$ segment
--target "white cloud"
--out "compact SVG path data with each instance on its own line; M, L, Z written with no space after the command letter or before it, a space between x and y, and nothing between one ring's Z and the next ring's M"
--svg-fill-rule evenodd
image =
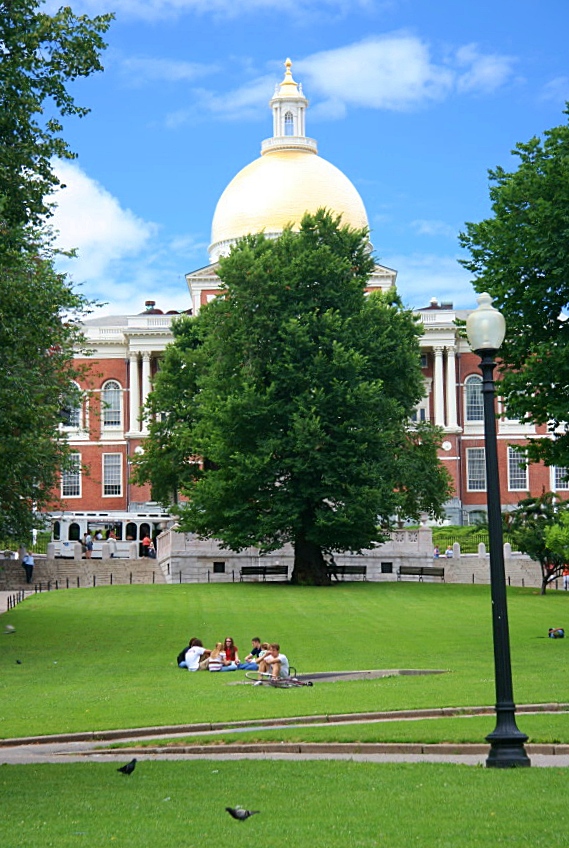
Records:
M560 76L549 81L543 88L541 96L541 100L554 102L562 104L569 100L569 77L565 76Z
M515 61L513 57L504 55L493 54L483 55L478 50L477 45L472 44L461 47L456 53L456 60L459 66L468 69L463 73L459 73L457 80L457 91L462 92L469 92L476 91L484 93L493 91L502 86L511 78Z
M265 120L268 92L272 93L275 83L274 76L263 76L257 78L250 83L226 94L217 94L205 89L195 89L193 93L194 101L190 107L180 109L170 113L166 117L166 126L171 129L196 120L199 113L204 111L225 120Z
M319 93L327 100L353 105L397 110L408 109L426 101L441 100L453 87L453 72L443 65L436 65L431 61L429 46L418 37L404 33L394 33L389 35L377 36L337 49L316 53L296 63L295 68L305 81L306 88Z
M323 119L330 120L345 118L349 107L409 111L443 100L454 94L489 93L504 85L512 78L514 61L513 57L482 53L473 45L465 45L436 61L432 57L433 47L418 36L405 32L396 32L375 36L336 49L318 52L294 62L293 76L302 82L311 102L311 120ZM220 94L204 88L194 90L192 107L178 110L167 117L167 126L174 127L197 120L196 115L204 111L223 120L245 119L256 120L263 117L268 92L283 76L271 75L258 76L235 90Z
M390 34L375 36L356 43L332 50L319 52L297 62L294 66L306 82L306 87L322 96L325 103L333 103L338 114L342 114L338 104L395 110L406 110L444 99L453 93L481 92L488 93L503 85L511 78L514 61L512 57L495 54L481 54L474 44L460 47L450 58L444 57L439 63L432 58L432 46L418 36L404 32L395 32Z
M133 84L140 85L147 81L165 81L169 82L192 81L211 74L217 72L219 66L212 64L204 64L192 62L138 56L123 59L120 64L121 70L130 80Z
M55 167L56 174L66 187L58 191L54 196L57 207L52 220L55 229L59 231L58 245L64 249L77 248L78 258L72 261L74 279L88 280L101 276L112 262L140 251L156 230L156 226L139 218L130 211L121 207L119 202L102 186L90 177L77 165L71 162L59 161Z
M116 0L111 4L103 0L74 0L73 9L76 13L103 14L111 9L119 16L149 20L154 20L168 16L173 17L186 13L207 14L232 18L244 15L250 15L266 10L273 13L277 10L279 15L287 14L295 18L302 17L311 12L328 12L336 10L347 15L354 6L365 8L373 8L375 4L374 0L313 0L305 0L300 4L289 3L276 7L274 0ZM60 0L46 0L46 10L52 12L60 7Z
M432 237L440 236L457 239L458 229L443 221L419 219L411 222L411 226L419 235L434 236Z
M58 269L68 274L87 298L109 303L96 311L96 315L137 313L143 311L145 299L153 299L162 310L186 310L191 305L183 272L203 263L207 245L205 240L187 233L175 234L165 240L156 224L145 221L123 207L111 193L85 173L75 162L57 162L55 169L59 177L68 186L54 195L58 205L52 220L53 227L60 232L56 243L63 249L77 248L78 258L58 258Z
M380 255L380 263L397 270L397 289L405 304L413 308L427 307L429 298L436 296L439 301L452 302L457 309L473 308L476 303L474 290L470 281L472 276L459 265L457 256L413 253L407 254Z

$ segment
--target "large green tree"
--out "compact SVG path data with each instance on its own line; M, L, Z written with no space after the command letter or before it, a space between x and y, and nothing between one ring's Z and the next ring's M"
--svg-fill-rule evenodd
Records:
M66 6L52 15L42 12L39 0L3 0L0 4L0 466L2 473L0 488L0 537L25 540L35 520L33 514L47 505L60 467L66 465L67 447L60 430L62 411L78 402L71 380L78 376L72 364L74 351L81 342L78 319L89 304L55 268L52 236L47 223L52 210L50 194L59 184L53 169L54 157L74 157L62 135L62 117L70 115L83 116L88 110L76 105L66 86L75 79L102 69L98 56L105 45L102 39L112 16L77 16Z
M548 427L554 438L531 439L526 451L530 460L543 459L548 465L569 466L569 325L568 316L569 294L569 123L566 122L525 143L518 144L512 152L519 162L516 170L509 172L499 167L489 173L493 216L478 223L468 223L459 240L472 256L462 264L475 275L474 286L479 292L488 291L506 318L507 332L500 354L503 363L500 389L504 396L509 417L529 420Z
M294 582L327 583L325 551L358 551L384 541L395 516L417 518L422 510L438 515L449 493L448 477L436 458L440 432L426 425L410 429L410 414L424 393L418 345L419 327L411 312L404 309L395 293L364 295L373 264L365 231L354 231L323 210L302 220L300 233L288 229L275 241L261 235L244 238L220 264L222 295L202 310L198 318L178 323L173 351L169 351L156 383L150 410L156 415L141 472L161 487L162 461L179 463L174 474L165 473L168 488L180 484L188 502L179 508L182 527L219 540L235 551L253 545L269 552L291 541L295 550Z
M0 466L2 470L0 488L0 539L26 540L36 521L36 514L50 503L59 468L65 465L68 451L65 438L60 426L64 410L81 402L72 382L80 376L73 364L74 348L81 344L80 326L76 318L87 306L84 298L74 293L61 275L56 273L49 256L41 256L30 246L28 250L21 248L8 259L0 257ZM42 255L48 251L43 244Z

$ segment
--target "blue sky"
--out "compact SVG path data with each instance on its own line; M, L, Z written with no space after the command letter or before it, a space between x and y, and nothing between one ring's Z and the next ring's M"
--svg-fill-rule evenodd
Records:
M306 0L280 3L260 0L70 0L75 11L91 14L115 11L104 60L105 72L72 86L77 101L93 110L86 118L66 120L65 135L79 159L58 165L67 187L58 197L56 220L62 246L78 248L79 258L64 266L87 296L108 302L100 314L142 311L149 297L165 310L190 306L183 274L207 264L211 222L217 199L236 173L259 155L261 141L272 134L272 118L268 103L287 56L293 60L293 74L310 100L306 133L318 141L320 155L340 168L354 182L366 205L377 261L398 270L398 288L406 306L425 307L432 296L464 308L476 305L468 274L460 267L457 235L467 221L478 221L489 214L487 169L497 166L516 167L510 152L514 145L565 121L562 111L569 97L568 0L384 0Z

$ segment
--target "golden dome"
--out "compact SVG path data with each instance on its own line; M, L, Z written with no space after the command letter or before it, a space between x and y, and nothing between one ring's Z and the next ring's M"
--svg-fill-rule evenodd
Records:
M233 241L248 234L263 232L268 236L280 234L288 223L297 231L305 212L313 213L322 207L342 216L342 223L355 228L368 227L366 211L360 195L346 176L332 164L312 152L295 149L272 151L257 159L241 170L229 184L218 201L212 224L212 243L209 250L211 261L216 261L220 255L225 254Z

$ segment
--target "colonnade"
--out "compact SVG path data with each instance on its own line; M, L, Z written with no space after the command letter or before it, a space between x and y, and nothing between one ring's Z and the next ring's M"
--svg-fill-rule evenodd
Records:
M139 352L129 351L129 434L134 435L148 435L148 429L146 421L141 421L141 414L151 388L151 363L152 353L148 351ZM143 366L140 368L140 361Z
M452 345L434 345L433 350L434 358L433 381L433 403L434 425L450 429L458 429L457 412L457 387L456 364L456 348Z

